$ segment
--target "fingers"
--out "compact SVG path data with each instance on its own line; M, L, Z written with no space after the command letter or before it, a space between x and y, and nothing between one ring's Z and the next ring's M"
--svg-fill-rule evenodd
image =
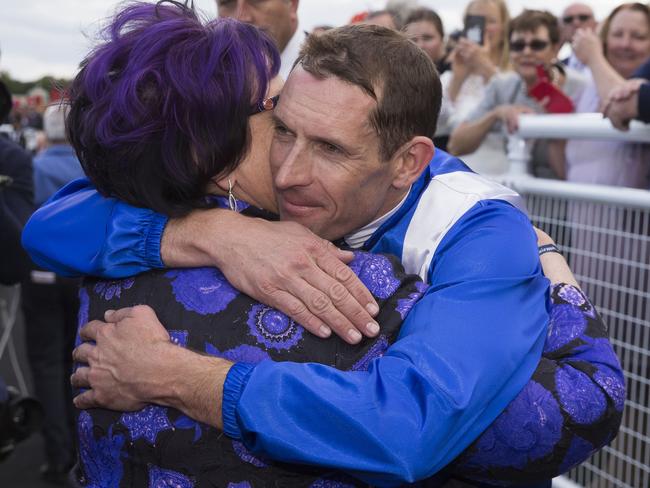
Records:
M100 406L95 397L95 390L90 389L76 396L73 400L75 407L79 409L86 409L98 407Z
M277 289L273 294L274 299L270 305L285 312L290 318L301 325L310 332L315 335L322 338L326 338L330 336L332 331L324 322L311 312L307 306L300 300L291 294Z
M72 356L74 361L91 365L94 361L95 358L94 355L96 348L96 346L87 342L85 342L77 346L73 351Z
M127 307L116 311L112 310L107 310L104 315L105 322L109 322L116 323L125 319L133 316L134 307Z
M77 389L90 388L89 375L90 367L80 367L70 376L70 382L73 388Z
M79 330L80 338L84 341L96 341L98 332L101 327L108 325L104 322L95 320L88 323Z

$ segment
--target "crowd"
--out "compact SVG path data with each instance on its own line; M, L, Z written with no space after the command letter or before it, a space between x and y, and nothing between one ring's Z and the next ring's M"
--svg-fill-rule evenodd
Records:
M44 136L32 153L0 135L0 283L21 283L27 350L37 398L44 404L45 480L87 486L320 486L394 485L426 479L427 486L489 486L504 484L542 488L613 439L620 423L625 393L621 369L602 322L549 237L529 225L518 195L488 179L508 171L507 147L521 114L601 112L617 130L627 130L632 119L650 122L650 6L640 3L622 3L601 20L583 3L568 4L559 18L547 11L526 9L512 19L505 0L471 0L464 8L464 29L449 33L436 11L425 8L363 12L342 29L322 25L309 34L300 29L296 0L217 2L220 19L203 25L189 7L171 1L124 6L80 67L63 103L51 104L34 123L14 112L12 124L41 125ZM541 140L533 142L529 170L537 177L650 189L650 145L633 142ZM10 116L11 95L3 93L3 120ZM521 447L524 427L534 439ZM356 252L334 250L329 242ZM571 54L558 60L563 45Z

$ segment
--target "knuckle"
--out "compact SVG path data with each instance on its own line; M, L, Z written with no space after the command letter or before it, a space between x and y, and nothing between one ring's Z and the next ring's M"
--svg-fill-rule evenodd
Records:
M334 303L340 303L344 301L348 297L348 293L346 287L339 282L336 282L330 286L328 292L331 298Z
M320 292L311 294L313 295L310 298L310 308L318 314L322 313L328 310L331 306L331 302L327 296Z
M302 303L298 301L293 301L288 303L286 308L289 314L294 317L300 317L304 316L307 311L307 307Z
M354 280L355 276L351 269L347 266L342 264L339 266L337 266L334 272L334 278L338 281L342 283L347 283Z
M271 281L269 280L263 279L258 283L258 287L261 292L265 295L271 295L275 293L278 289L276 285Z

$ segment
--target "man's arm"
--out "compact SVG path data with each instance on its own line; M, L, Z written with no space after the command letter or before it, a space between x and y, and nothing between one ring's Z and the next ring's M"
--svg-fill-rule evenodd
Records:
M101 196L86 178L71 183L58 192L31 217L23 233L23 245L38 264L66 276L82 274L114 278L129 276L154 268L169 266L183 267L218 266L231 283L243 292L264 303L282 311L316 335L326 338L332 331L350 343L360 342L362 335L375 336L379 329L373 317L379 309L371 294L344 263L352 259L352 253L342 251L298 224L287 222L270 222L246 217L230 210L216 209L196 211L184 218L169 221L166 217L147 209L133 207L118 200Z

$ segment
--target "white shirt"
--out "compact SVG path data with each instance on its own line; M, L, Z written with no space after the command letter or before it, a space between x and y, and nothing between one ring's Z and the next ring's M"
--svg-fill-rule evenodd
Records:
M281 54L281 65L279 75L286 81L295 61L298 57L301 46L306 37L306 33L300 29L300 26L298 25L292 37Z

